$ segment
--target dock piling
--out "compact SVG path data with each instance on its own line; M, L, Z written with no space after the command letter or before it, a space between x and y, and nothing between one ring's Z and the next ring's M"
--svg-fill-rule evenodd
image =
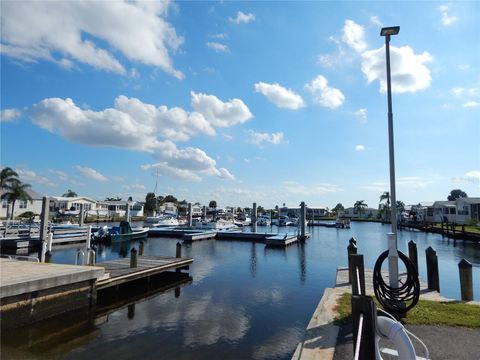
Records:
M351 254L349 258L351 262L350 273L352 288L352 295L366 295L365 288L365 278L364 263L364 259L362 254ZM357 271L358 268L358 273Z
M349 244L347 248L348 259L349 277L349 284L353 283L352 282L352 280L351 276L352 270L351 255L353 255L357 254L357 250L356 241L353 237L349 240Z
M193 218L192 207L192 203L190 203L192 202L188 203L188 227L192 227L193 223Z
M255 201L253 204L252 210L251 221L252 228L252 232L256 233L257 231L257 205Z
M181 256L181 248L182 250L181 243L179 242L177 242L176 247L176 258L180 258Z
M440 292L439 274L438 265L438 258L435 251L432 247L428 247L425 252L426 252L427 275L428 289Z
M130 268L136 268L137 266L137 250L133 247L130 252Z
M49 251L48 250L45 254L45 263L51 263L52 253Z
M79 221L79 226L83 226L84 224L84 214L85 216L84 209L84 205L86 204L82 203L80 204Z
M414 265L417 272L418 275L418 260L417 247L416 243L412 240L411 239L408 243L408 246L409 258Z
M474 299L473 292L472 268L472 264L465 259L463 259L458 263L460 280L461 294L461 301L471 301Z
M306 206L304 201L302 201L300 205L300 220L299 218L300 224L300 240L305 240L306 236Z
M141 240L139 242L139 256L142 256L144 252L144 242L145 241Z

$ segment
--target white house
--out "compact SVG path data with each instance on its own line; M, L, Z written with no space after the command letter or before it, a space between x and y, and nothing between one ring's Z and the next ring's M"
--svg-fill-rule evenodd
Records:
M471 220L475 220L477 223L480 222L480 197L467 197L465 198L460 198L456 200L456 208L457 212L456 217L454 221L459 224L468 224Z
M313 211L314 216L317 217L323 217L328 215L328 211L326 207L320 206L306 206L306 215L307 217L311 216ZM279 215L281 216L285 216L299 218L300 216L300 206L296 207L292 207L284 206L279 208Z
M32 212L37 215L40 215L42 210L42 196L30 189L26 189L26 191L30 196L32 198L32 202L28 201L19 200L15 201L14 216L15 217L25 212ZM0 218L9 218L11 214L12 208L12 204L5 200L1 200L2 203L0 211ZM0 196L4 194L6 190L0 188Z
M159 213L161 213L173 215L177 215L178 209L176 204L172 202L166 202L159 206Z
M132 202L122 201L101 201L103 202L98 202L97 207L99 213L103 213L106 207L107 212L107 216L125 216L127 209L127 203L130 207L130 215L134 217L140 216L144 216L143 207L144 209L144 204L140 202L136 201ZM90 215L93 212L89 212Z
M370 218L376 218L379 214L379 210L374 208L366 208L362 209L361 213L354 208L354 207L344 208L343 212L340 212L340 216L351 218L365 218L363 219Z
M431 221L438 222L446 221L451 222L456 222L456 201L435 201L433 204L433 216Z
M96 210L97 203L95 200L85 197L63 197L53 196L49 198L50 200L50 204L49 208L50 212L57 212L61 214L78 215L80 211L81 204L83 204L84 211Z

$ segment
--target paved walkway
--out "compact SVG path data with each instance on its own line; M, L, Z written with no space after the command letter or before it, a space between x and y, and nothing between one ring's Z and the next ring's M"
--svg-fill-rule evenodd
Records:
M307 327L303 340L297 347L292 359L297 360L353 360L353 349L351 324L341 327L335 325L333 321L336 314L334 310L339 297L345 293L351 293L351 287L348 283L348 268L338 268L335 288L326 288L324 294ZM411 325L406 328L421 339L428 347L431 359L445 359L480 360L480 330L456 327L417 325ZM436 301L453 301L442 296L437 292L428 290L425 283L421 282L421 299ZM366 295L373 295L373 270L365 270ZM426 357L425 351L415 340L414 344L417 354L417 358ZM383 359L399 359L396 357L382 352ZM392 344L382 344L388 348L393 348ZM475 305L480 305L480 302L468 302ZM389 275L384 274L385 282Z

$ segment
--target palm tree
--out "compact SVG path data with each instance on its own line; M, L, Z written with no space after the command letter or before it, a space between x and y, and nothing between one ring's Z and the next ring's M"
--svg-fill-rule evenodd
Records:
M364 211L364 209L368 207L364 200L358 200L360 201L356 201L354 205L354 210L358 212L360 214L360 218L361 216Z
M66 197L77 197L78 195L77 193L70 189L69 189L61 196Z
M6 200L10 203L12 203L11 220L13 220L15 203L18 200L34 202L32 198L27 191L28 187L29 189L31 185L22 183L18 180L19 181L13 181L2 187L7 191L0 196L2 200Z
M389 215L388 214L390 210L390 193L387 191L385 191L380 197L380 202L384 202L385 203L383 208L385 211L385 222L389 217Z
M6 167L1 170L0 175L0 188L4 188L5 187L13 182L19 182L18 175L18 173L13 170L13 169L9 167Z

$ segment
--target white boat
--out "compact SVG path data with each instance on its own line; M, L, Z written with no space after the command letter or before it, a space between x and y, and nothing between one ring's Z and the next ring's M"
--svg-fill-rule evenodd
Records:
M257 225L262 226L269 226L271 225L271 221L269 216L267 215L260 215L258 219L257 220Z
M152 217L147 217L146 221L145 221L149 226L156 227L177 226L179 225L179 222L176 216L163 214L165 215L156 216Z
M198 228L212 230L224 230L233 228L237 228L237 226L235 225L233 220L229 219L219 218L220 219L197 223L196 227Z
M288 216L283 216L283 215L279 217L278 222L278 226L289 226L293 224L293 223L289 218Z

